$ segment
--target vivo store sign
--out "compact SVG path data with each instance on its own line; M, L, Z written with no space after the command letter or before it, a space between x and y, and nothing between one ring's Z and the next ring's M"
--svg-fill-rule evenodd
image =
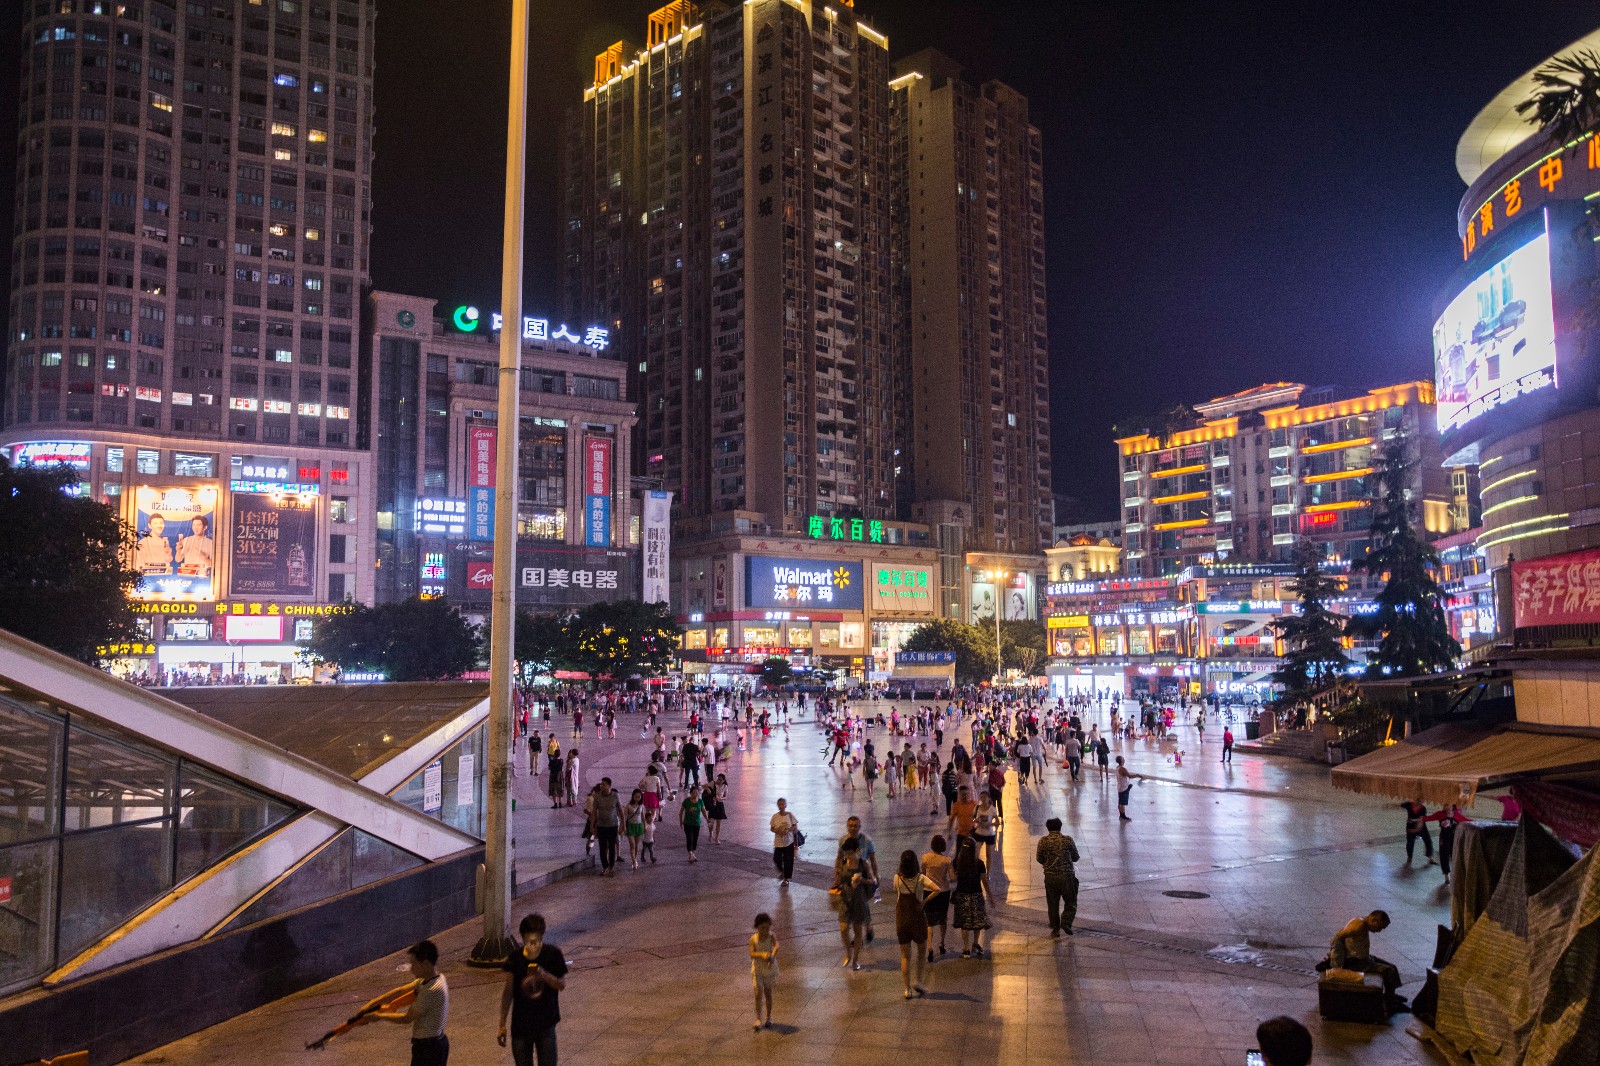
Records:
M823 606L843 610L861 610L863 606L863 563L859 561L824 561L752 555L746 559L746 606L753 608L782 608L794 606Z
M1556 355L1549 235L1541 229L1538 235L1482 272L1452 299L1433 327L1438 431L1445 434L1526 394L1557 386Z

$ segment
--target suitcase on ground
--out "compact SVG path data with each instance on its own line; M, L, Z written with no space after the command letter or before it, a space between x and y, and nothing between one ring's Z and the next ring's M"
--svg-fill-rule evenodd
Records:
M1361 983L1323 978L1318 982L1319 1013L1324 1020L1376 1024L1386 1024L1388 1015L1381 979L1376 975L1368 974Z

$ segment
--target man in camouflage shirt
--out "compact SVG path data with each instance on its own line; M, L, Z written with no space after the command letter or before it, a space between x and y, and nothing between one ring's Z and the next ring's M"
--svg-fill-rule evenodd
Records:
M1078 882L1073 865L1080 857L1073 838L1061 834L1062 820L1052 817L1046 821L1047 834L1038 841L1036 859L1043 868L1048 913L1052 937L1060 937L1064 931L1067 936L1073 935L1073 923L1077 910Z

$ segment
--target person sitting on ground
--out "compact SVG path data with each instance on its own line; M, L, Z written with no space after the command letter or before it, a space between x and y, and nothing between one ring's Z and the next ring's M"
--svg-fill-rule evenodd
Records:
M1397 994L1401 983L1398 969L1391 963L1372 955L1370 951L1370 934L1385 930L1392 922L1384 910L1375 910L1366 916L1352 919L1331 939L1328 961L1330 967L1377 975L1381 977L1390 1013L1408 1010L1405 998Z
M1269 1066L1309 1066L1313 1050L1312 1039L1307 1029L1299 1022L1286 1016L1279 1016L1261 1023L1256 1030L1256 1040L1263 1058Z

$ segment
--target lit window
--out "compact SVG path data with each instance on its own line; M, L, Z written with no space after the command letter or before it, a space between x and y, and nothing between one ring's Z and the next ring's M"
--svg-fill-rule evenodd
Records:
M312 128L308 130L308 140L312 143L325 143L327 140L327 132L322 130Z
M274 236L282 237L287 235L288 231L288 226L282 223L273 223L269 228L269 232Z
M350 416L349 407L329 405L326 408L326 418L333 419L348 420Z
M298 78L295 74L287 72L278 72L274 79L274 84L281 87L298 87Z
M305 416L321 416L321 405L318 403L300 403L298 406L298 414Z
M274 349L274 361L282 363L288 363L293 361L292 352L288 350L278 349Z
M275 161L293 161L293 153L290 149L275 148L273 153Z
M288 401L274 400L265 400L262 405L264 411L268 413L277 413L288 414L291 410L291 405Z
M41 353L41 365L47 367L59 367L62 363L62 353L58 351Z
M169 113L173 111L173 105L170 98L161 94L151 93L151 106L155 108Z
M320 229L314 228L307 228L304 233L305 239L312 241L316 241L320 240Z
M273 136L281 136L292 137L297 136L297 128L292 124L281 122L274 122L271 127Z
M231 397L229 401L229 406L231 410L246 411L255 411L259 409L258 403L257 399L245 397Z

